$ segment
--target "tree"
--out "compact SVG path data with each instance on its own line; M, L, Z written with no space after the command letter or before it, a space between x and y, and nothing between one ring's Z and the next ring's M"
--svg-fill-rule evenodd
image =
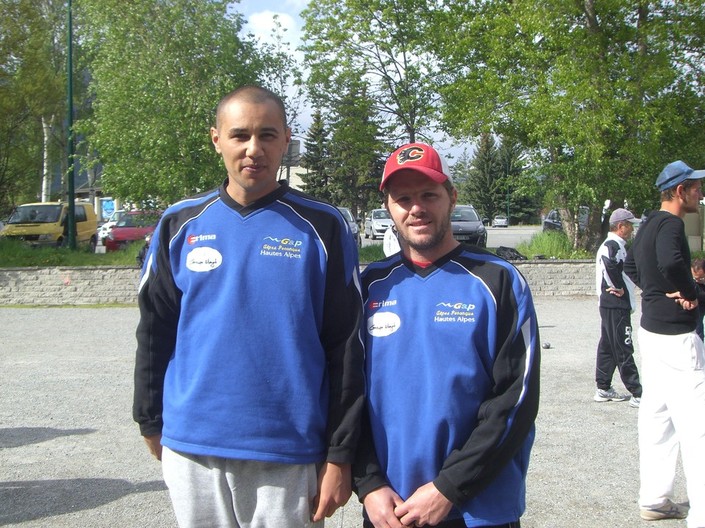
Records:
M597 3L592 0L552 0L545 2L491 0L486 2L447 1L442 9L429 10L426 15L437 30L429 32L429 49L435 50L439 65L438 85L443 97L444 126L452 133L475 135L488 131L515 138L530 149L530 167L547 188L546 199L570 213L565 226L576 247L589 245L599 222L599 207L606 197L620 203L626 196L636 209L651 204L656 197L652 181L667 162L681 158L697 167L705 163L705 152L699 147L705 139L705 94L703 90L705 41L705 7L697 0L634 3L625 0ZM583 236L571 228L580 205L592 207L592 229Z
M503 137L497 152L497 159L501 176L501 187L506 197L506 215L513 223L522 222L531 222L537 219L541 203L542 189L535 176L525 170L524 161L525 154L523 146L513 138Z
M393 141L406 142L421 139L431 130L436 95L431 88L429 54L421 49L420 45L426 38L417 13L426 7L426 2L422 0L321 0L311 3L302 13L305 23L304 27L305 55L310 74L308 79L309 91L317 107L331 106L346 94L339 91L335 79L343 75L364 79L368 86L368 95L374 102L373 109L394 128Z
M138 203L151 199L169 203L198 191L211 188L222 181L224 170L210 143L209 128L213 123L215 106L221 97L238 86L258 82L264 61L251 41L237 37L242 24L240 15L227 13L227 2L216 0L156 0L152 2L123 2L119 0L84 0L81 4L81 36L89 53L85 63L90 75L93 115L80 123L89 151L96 152L103 167L102 180L104 190L120 198Z
M66 164L63 157L64 134L62 127L65 108L65 47L63 38L65 11L64 3L56 1L0 0L3 15L0 21L0 111L3 116L0 127L0 211L5 211L17 202L35 200L41 195L42 177L51 178L54 169Z
M367 95L365 83L355 79L346 79L344 95L334 109L331 131L328 171L330 175L328 184L330 199L334 204L348 206L355 216L362 210L366 210L372 207L378 207L381 199L378 187L381 176L383 153L388 150L385 144L380 138L380 127L376 120L373 100Z
M314 196L328 201L332 201L331 190L328 185L330 179L329 168L329 142L328 131L325 124L320 110L316 110L313 114L313 122L308 130L305 142L305 152L303 156L303 163L307 171L302 177L304 191Z
M501 169L499 163L494 139L491 134L482 134L478 143L476 152L470 164L471 168L467 180L460 184L459 193L459 202L464 203L469 203L473 205L481 217L492 218L496 213L502 211L499 207L502 202L503 196L501 182Z

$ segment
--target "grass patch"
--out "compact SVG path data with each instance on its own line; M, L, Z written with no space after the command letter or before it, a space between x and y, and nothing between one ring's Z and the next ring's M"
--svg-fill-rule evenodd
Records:
M377 261L385 258L383 250L382 244L373 244L363 247L359 248L359 261L362 263L369 263Z
M136 266L136 257L142 245L141 242L131 244L124 250L101 254L89 252L88 247L80 247L75 251L65 248L39 247L35 248L16 240L10 240L0 237L0 267L40 267L63 266Z
M582 249L575 250L572 245L566 234L558 231L539 232L533 236L529 242L524 242L519 244L516 249L522 254L530 258L539 258L568 260L579 259L593 259L595 255L590 252Z

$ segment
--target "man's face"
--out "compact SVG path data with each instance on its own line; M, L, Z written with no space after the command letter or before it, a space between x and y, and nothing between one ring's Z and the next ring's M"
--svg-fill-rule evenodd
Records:
M618 226L617 233L623 240L628 240L631 238L634 231L634 225L630 222L626 221L624 222L620 222Z
M700 201L703 197L701 180L695 180L687 187L683 185L683 209L688 213L693 213L698 211Z
M705 284L705 270L701 269L698 270L691 268L693 279L699 284Z
M411 250L411 259L420 254L431 261L441 256L457 245L452 236L450 214L455 204L457 195L454 191L451 197L444 186L413 170L402 170L395 174L387 185L388 193L387 207L396 226L399 236Z
M253 202L271 192L277 188L277 173L291 137L290 130L284 128L283 117L279 108L272 100L259 103L236 99L231 101L220 111L218 128L211 128L211 138L216 151L222 155L228 175L228 194L240 204L245 205Z

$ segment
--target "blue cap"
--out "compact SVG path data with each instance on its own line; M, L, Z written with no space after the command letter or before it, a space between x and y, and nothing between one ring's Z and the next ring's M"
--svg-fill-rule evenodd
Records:
M700 179L705 177L705 170L694 170L682 161L678 160L667 165L658 176L655 184L659 191L663 191L674 187L688 179Z

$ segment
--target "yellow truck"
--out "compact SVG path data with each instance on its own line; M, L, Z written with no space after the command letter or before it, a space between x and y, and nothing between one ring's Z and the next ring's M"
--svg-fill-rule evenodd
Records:
M60 246L68 241L68 202L42 202L19 205L15 208L5 224L0 236L24 241L31 245L38 246ZM86 202L75 202L76 241L80 244L88 244L94 252L97 241L97 219L93 205Z

